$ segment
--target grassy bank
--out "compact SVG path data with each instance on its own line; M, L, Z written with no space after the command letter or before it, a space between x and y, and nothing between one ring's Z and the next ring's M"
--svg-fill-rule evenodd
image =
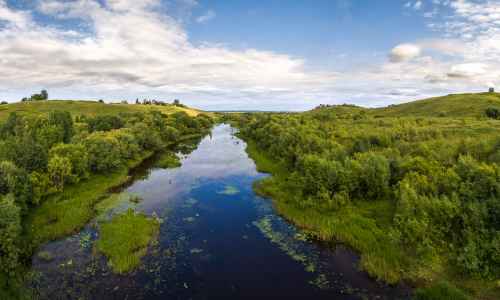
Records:
M125 213L115 216L111 221L100 224L100 237L96 245L96 249L104 254L108 259L108 263L115 273L123 274L131 271L139 265L141 259L147 252L148 246L157 235L159 231L159 226L160 222L154 218L150 218L143 214L134 212L131 208Z
M247 139L247 152L257 165L257 169L261 172L271 173L273 175L255 183L254 188L258 194L272 199L275 208L284 217L320 240L344 244L350 247L360 255L359 267L378 280L392 284L402 281L406 281L420 288L416 294L419 299L469 299L471 294L474 299L498 299L498 283L462 276L447 263L446 253L436 253L434 258L423 264L415 258L398 244L392 236L398 234L392 230L392 218L395 208L394 203L386 200L370 202L355 202L336 211L326 211L298 206L297 196L298 192L294 190L293 184L289 184L289 172L284 166L277 163L264 152L259 149L254 141ZM459 294L461 298L453 298Z
M274 199L275 207L280 214L303 229L307 229L309 233L321 240L340 242L348 245L360 253L361 257L361 267L374 277L389 283L395 283L402 279L401 268L404 258L392 242L385 228L381 228L373 219L364 217L362 213L373 214L381 207L387 209L390 204L386 202L380 202L370 208L364 208L364 212L356 207L347 207L333 214L323 214L315 210L296 207L293 202L287 200L295 197L295 192L287 184L285 179L286 169L273 161L257 148L256 144L252 140L247 140L247 152L257 165L257 169L261 172L270 173L274 176L258 181L254 186L255 191L260 195ZM383 222L384 218L380 215L379 219Z
M154 152L147 152L138 159L129 162L127 167L123 167L109 174L96 175L86 180L74 185L69 186L61 193L52 195L38 207L31 211L25 222L26 238L30 242L34 250L41 244L76 232L84 226L95 214L94 208L97 202L105 197L110 189L125 183L128 179L129 170L138 165L144 160L152 155Z

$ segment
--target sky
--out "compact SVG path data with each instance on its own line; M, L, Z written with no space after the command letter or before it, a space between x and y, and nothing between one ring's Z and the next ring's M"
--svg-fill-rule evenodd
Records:
M451 93L487 91L490 86L500 88L500 0L268 0L264 1L230 0L0 0L0 101L13 102L46 88L51 99L70 99L118 101L148 98L166 101L177 99L188 105L209 110L308 110L320 104L338 104L347 103L370 107L377 107Z

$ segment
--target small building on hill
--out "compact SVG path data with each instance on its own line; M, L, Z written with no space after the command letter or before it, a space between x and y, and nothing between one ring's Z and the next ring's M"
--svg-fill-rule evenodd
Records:
M496 90L492 87L489 88L489 93L494 93L495 91Z

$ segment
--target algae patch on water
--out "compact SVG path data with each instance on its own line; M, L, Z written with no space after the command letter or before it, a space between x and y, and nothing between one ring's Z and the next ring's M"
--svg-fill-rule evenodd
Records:
M239 189L235 187L230 185L226 185L224 189L224 190L217 192L218 194L227 195L235 195L239 193L240 193Z
M148 246L158 235L160 224L157 219L148 217L144 214L135 212L130 208L127 212L116 216L110 221L102 223L100 227L100 237L96 244L97 250L105 255L109 260L109 264L113 271L120 274L127 273L131 271L140 264L141 258L146 254Z
M302 264L307 272L316 272L317 268L314 259L310 258L305 252L300 250L300 246L299 242L305 241L304 234L300 233L297 233L293 235L289 235L273 229L272 222L272 216L268 215L252 223L271 241L271 242L275 244L289 256L294 260Z

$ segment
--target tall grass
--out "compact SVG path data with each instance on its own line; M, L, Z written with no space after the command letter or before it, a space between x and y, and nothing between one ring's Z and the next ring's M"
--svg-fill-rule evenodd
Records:
M159 231L159 222L153 218L149 218L143 214L134 212L131 208L125 213L117 216L108 222L100 224L100 237L96 244L96 249L108 257L110 266L114 272L121 274L127 273L131 271L140 264L141 258L146 254L148 245L157 235Z

